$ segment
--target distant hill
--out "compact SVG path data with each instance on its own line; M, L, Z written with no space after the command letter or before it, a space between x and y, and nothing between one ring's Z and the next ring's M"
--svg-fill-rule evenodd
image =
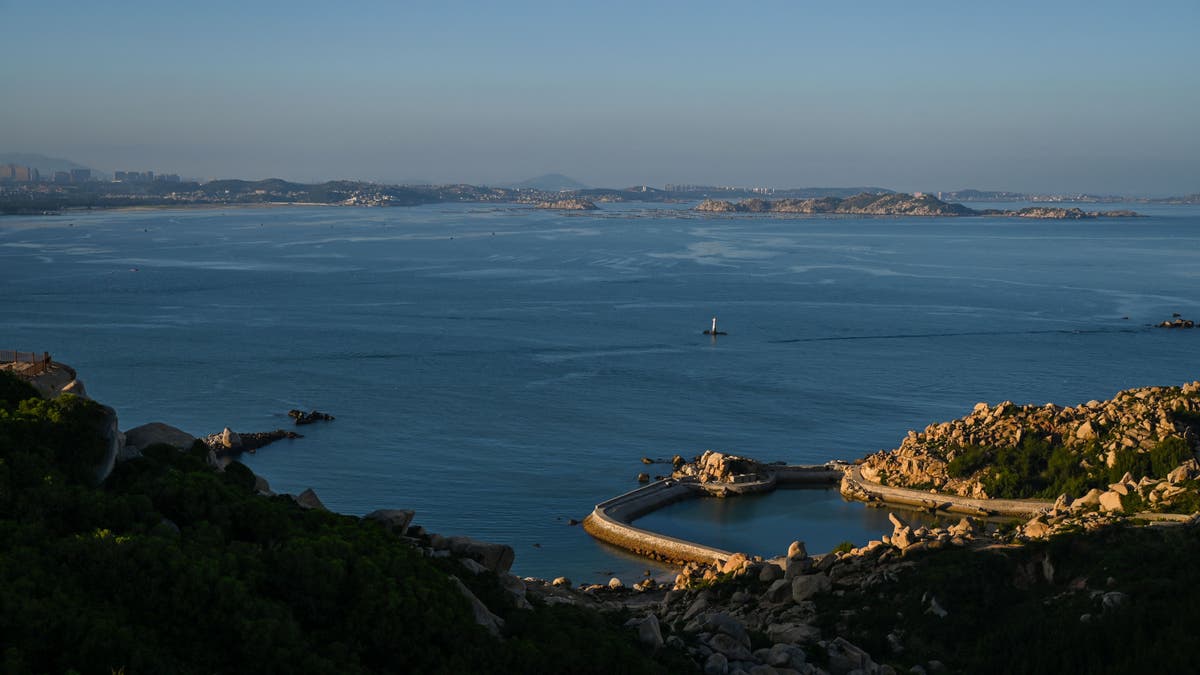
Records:
M527 179L507 186L513 188L521 188L551 191L565 191L586 189L588 186L565 175L557 173L551 173Z
M6 152L0 152L0 165L7 164L13 164L35 168L44 175L51 174L55 171L68 171L72 169L91 169L91 168L66 159L54 158L34 153Z

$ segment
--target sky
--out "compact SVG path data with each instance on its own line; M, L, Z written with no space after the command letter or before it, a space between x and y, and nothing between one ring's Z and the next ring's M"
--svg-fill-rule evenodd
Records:
M124 0L119 3L0 0L0 151L33 152L70 159L100 170L151 170L201 178L215 177L503 183L558 171L595 187L686 183L771 187L876 186L909 191L980 189L1161 195L1200 192L1200 2L835 2L480 2L147 2Z

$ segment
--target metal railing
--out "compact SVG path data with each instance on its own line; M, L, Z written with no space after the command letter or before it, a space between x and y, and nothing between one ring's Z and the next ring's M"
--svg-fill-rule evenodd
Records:
M10 370L19 376L32 377L42 374L48 370L52 362L50 355L46 352L39 354L35 352L23 352L7 350L0 350L0 367Z

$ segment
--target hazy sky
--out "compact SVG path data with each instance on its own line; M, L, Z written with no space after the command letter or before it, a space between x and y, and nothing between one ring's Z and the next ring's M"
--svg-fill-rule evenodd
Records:
M905 190L987 189L1159 193L1200 192L1200 1L1139 2L916 2L593 2L321 2L77 2L0 0L0 149L62 156L102 170L147 169L204 177L505 182L558 171L592 185L619 186L673 182L785 186L875 185Z

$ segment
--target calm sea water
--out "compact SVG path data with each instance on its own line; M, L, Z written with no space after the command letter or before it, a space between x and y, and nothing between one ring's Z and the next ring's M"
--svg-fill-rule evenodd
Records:
M162 420L194 433L285 427L288 408L318 408L338 416L334 423L305 427L303 440L269 446L245 461L281 492L313 487L330 509L358 514L385 507L414 508L427 529L513 544L518 573L586 580L639 573L649 565L594 542L565 519L584 517L595 503L634 487L642 456L662 458L714 448L796 463L850 458L897 445L908 429L964 415L977 400L1075 404L1133 386L1197 380L1200 333L1148 328L1176 311L1200 320L1200 208L1134 206L1151 217L1134 220L1031 222L992 218L948 219L705 217L679 209L613 205L582 215L472 204L389 209L297 208L119 212L0 219L0 348L49 352L78 368L92 396L117 408L124 428ZM789 492L758 500L684 503L642 522L716 544L764 542L753 553L781 553L789 540L863 542L888 530L885 513L841 504L832 493ZM700 334L715 313L729 335L714 341Z

